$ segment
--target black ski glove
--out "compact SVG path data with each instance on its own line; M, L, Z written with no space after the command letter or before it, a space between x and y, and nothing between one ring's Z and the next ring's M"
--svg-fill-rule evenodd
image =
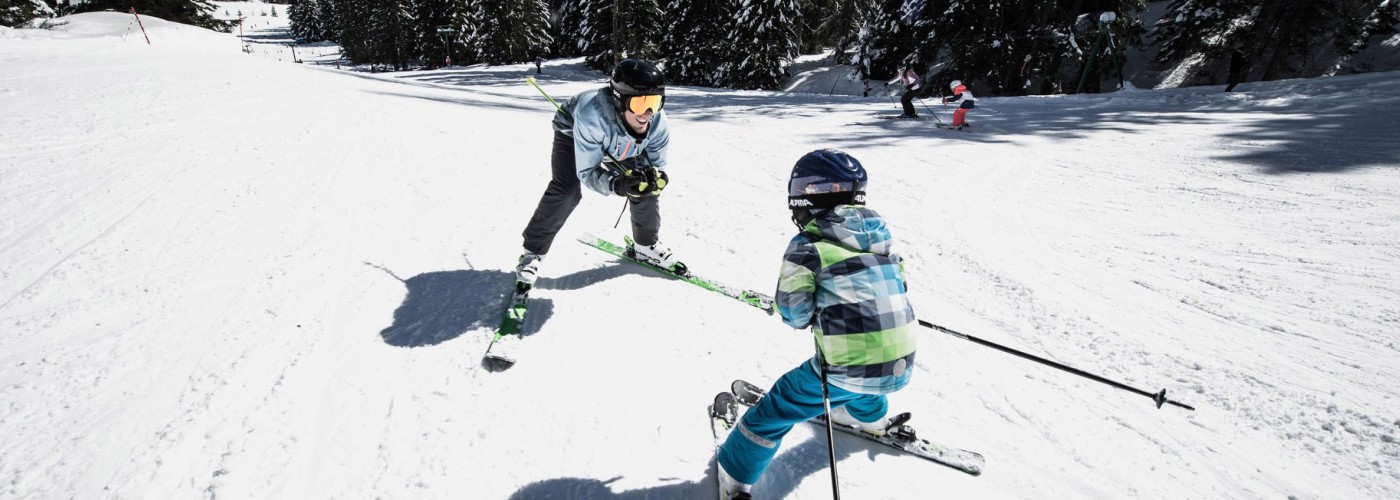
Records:
M659 196L660 192L669 184L669 178L665 171L653 166L648 174L648 179L652 187L649 193L653 196Z
M669 182L669 178L664 171L653 167L646 170L625 170L622 175L614 176L612 183L612 190L617 195L630 197L655 196L659 195Z
M644 196L646 191L650 186L644 173L636 170L625 170L623 174L614 176L611 183L613 192L619 196L636 197Z

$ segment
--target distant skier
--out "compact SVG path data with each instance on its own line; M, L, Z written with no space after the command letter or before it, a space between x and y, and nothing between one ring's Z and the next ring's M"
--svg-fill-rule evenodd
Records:
M665 87L662 73L649 61L627 58L615 66L608 86L578 94L567 100L553 118L552 178L523 234L524 248L516 269L517 291L524 292L532 288L537 279L539 263L549 250L555 237L582 198L581 184L603 195L626 196L630 201L630 211L636 258L664 268L675 269L679 266L670 249L659 241L660 217L658 197L670 180L665 171L670 129L663 111Z
M903 109L903 114L898 118L917 118L917 113L911 101L915 98L915 91L921 88L921 78L911 65L906 65L903 71L897 76L886 84L900 82L904 87L904 91L901 97L901 102Z
M975 97L960 80L953 80L949 86L953 93L953 95L942 99L943 104L961 102L958 108L954 111L949 128L960 130L965 127L971 127L966 121L967 110L975 108Z
M1227 85L1223 91L1231 93L1236 86L1244 81L1247 73L1248 64L1243 42L1238 40L1231 47L1228 71Z
M867 174L860 162L842 151L825 149L808 153L796 162L789 180L789 206L799 233L788 243L774 301L785 323L797 329L811 328L819 350L815 356L781 376L758 404L744 414L717 453L720 485L727 498L734 498L758 481L777 451L781 440L796 424L824 414L823 383L827 384L832 421L878 435L885 433L888 394L906 386L912 374L916 343L915 316L905 296L907 291L901 257L891 253L892 237L882 216L864 205Z

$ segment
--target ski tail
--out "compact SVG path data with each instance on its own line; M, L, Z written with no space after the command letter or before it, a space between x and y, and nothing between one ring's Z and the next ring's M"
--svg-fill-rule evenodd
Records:
M736 496L732 498L728 498L719 478L721 473L718 458L718 452L738 420L740 404L731 392L720 392L715 397L707 412L711 425L712 434L714 439L716 491L718 500L741 500L742 496Z
M528 295L531 287L517 282L512 285L513 289L510 297L502 314L502 318L482 359L482 365L489 371L497 372L506 370L514 366L517 360L515 352L517 345L521 340L523 329L528 311Z

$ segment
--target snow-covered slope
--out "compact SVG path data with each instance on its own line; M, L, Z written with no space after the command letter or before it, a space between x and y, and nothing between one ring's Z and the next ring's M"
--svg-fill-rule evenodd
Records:
M488 373L478 363L500 311L524 226L548 178L550 105L523 83L533 65L374 75L342 72L243 54L234 35L203 33L179 40L145 17L153 42L114 32L112 14L73 15L64 33L6 30L0 40L0 326L0 498L712 498L712 450L703 406L735 377L766 385L810 355L810 337L729 299L620 263L572 241L582 231L613 235L621 199L588 193L545 260L520 363L508 372ZM985 453L987 472L976 479L838 436L842 493L851 498L1387 498L1400 497L1400 347L1400 149L1400 74L1246 84L1230 95L1213 88L982 100L970 134L872 116L898 112L887 98L673 88L667 101L674 137L662 235L700 273L738 285L770 290L791 228L783 197L789 167L801 154L820 147L841 147L862 160L871 174L870 203L892 222L920 318L1172 397L1198 408L1189 413L930 330L922 342L913 385L890 398L927 437ZM799 426L756 491L764 498L818 499L830 496L825 438ZM557 99L598 85L603 79L574 61L550 61L538 79Z

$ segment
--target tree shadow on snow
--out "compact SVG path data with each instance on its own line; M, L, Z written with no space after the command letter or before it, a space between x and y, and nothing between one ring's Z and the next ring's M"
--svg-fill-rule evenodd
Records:
M509 500L664 500L714 499L717 493L716 464L712 458L707 465L705 479L654 487L616 492L610 486L618 477L607 480L584 478L563 478L540 481L525 486L509 497ZM781 499L791 495L805 478L817 474L829 474L830 461L825 436L820 433L776 456L763 477L754 487L753 492L756 498ZM858 453L864 453L871 461L878 455L899 455L899 453L856 437L837 434L836 445L838 467L840 462Z
M1374 104L1335 107L1305 119L1272 119L1253 122L1243 131L1224 135L1238 145L1233 153L1219 158L1255 166L1267 174L1317 173L1333 173L1374 166L1400 167L1400 129L1395 126L1393 117L1400 113L1400 105L1382 106L1389 111L1377 113Z
M1364 167L1400 165L1400 127L1395 127L1393 117L1400 113L1400 99L1381 97L1357 103L1348 92L1338 92L1326 78L1285 87L1248 92L1247 84L1229 98L1203 97L1199 89L1115 94L1072 95L982 99L967 118L975 127L968 133L939 129L938 122L949 123L952 107L941 105L937 95L914 101L922 121L879 119L900 113L895 96L878 93L867 97L780 92L761 92L673 87L667 98L668 115L685 121L731 123L741 127L758 117L779 117L798 121L840 114L853 116L850 122L817 135L817 142L833 147L853 149L874 144L899 144L910 141L1006 143L1033 136L1067 140L1081 139L1092 133L1155 134L1162 125L1203 126L1226 122L1241 123L1221 136L1237 147L1235 153L1219 157L1223 161L1257 167L1261 173L1341 172ZM481 106L540 111L539 97L503 91L521 85L530 71L507 67L497 71L474 67L391 79L410 86L457 87L468 93L460 98L380 93L477 107ZM1084 161L1114 161L1129 167L1137 163L1132 151L1104 151L1102 157ZM1163 141L1181 141L1180 148L1191 148L1194 138L1170 130ZM1380 79L1371 86L1389 88L1396 84ZM474 98L471 94L492 95L492 100ZM597 84L602 87L606 79L600 72ZM1386 96L1382 88L1369 95ZM562 81L578 83L572 76ZM868 107L869 116L859 112ZM556 95L561 101L570 95Z

